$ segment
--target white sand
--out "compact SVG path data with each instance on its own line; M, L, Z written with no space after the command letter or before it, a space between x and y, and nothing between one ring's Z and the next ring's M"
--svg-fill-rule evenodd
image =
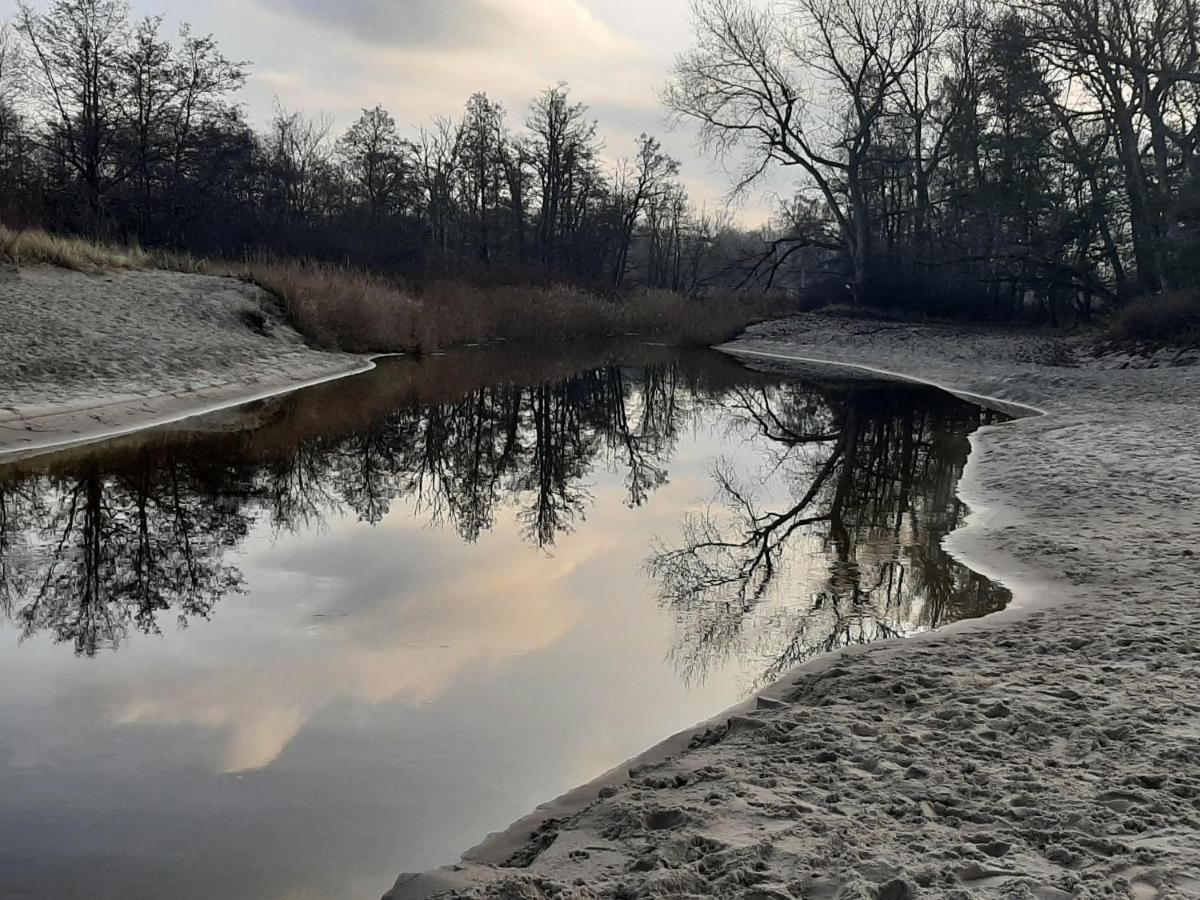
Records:
M99 438L173 420L295 388L370 367L361 357L313 351L283 320L272 298L260 289L232 279L157 271L129 271L91 275L50 267L0 270L0 458Z
M1042 410L1046 414L978 431L961 489L974 514L947 542L955 555L1014 589L1017 603L1006 612L905 641L848 650L806 665L772 688L758 710L739 710L681 751L686 736L648 756L659 760L596 782L474 850L460 866L400 879L390 896L407 900L455 887L443 896L482 898L827 898L992 897L1001 898L1200 897L1200 367L1113 369L1114 361L1079 360L1079 345L971 330L801 318L762 326L726 349L860 363ZM778 365L770 356L745 357L751 364Z

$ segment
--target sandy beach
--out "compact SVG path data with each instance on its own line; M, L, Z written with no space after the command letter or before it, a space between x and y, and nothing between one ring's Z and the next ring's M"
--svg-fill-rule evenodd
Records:
M972 328L799 317L758 326L724 349L751 367L801 373L815 365L853 366L925 381L1018 417L976 432L961 491L973 514L946 542L954 556L1012 589L1016 602L1002 613L913 638L851 649L810 662L741 706L663 743L491 837L446 869L398 878L392 900L434 897L503 900L727 897L754 900L814 898L1167 898L1200 896L1200 528L1200 353L1094 356L1087 341ZM361 357L310 350L263 290L230 279L143 270L97 274L33 267L0 273L0 460L125 433L349 374L371 365Z
M1200 370L1193 355L1092 357L1085 342L975 329L801 317L759 326L725 349L753 367L805 367L812 360L862 366L930 382L1024 415L977 432L961 491L973 514L946 542L954 555L1013 590L1016 603L1000 614L903 641L874 644L823 657L791 673L756 700L681 736L539 811L466 854L460 864L422 875L401 875L390 898L740 898L748 900L815 898L1164 898L1200 896L1200 564Z
M262 398L368 368L370 363L359 356L313 351L285 321L273 298L261 289L233 279L159 271L112 271L93 274L39 266L0 270L0 459L111 436Z

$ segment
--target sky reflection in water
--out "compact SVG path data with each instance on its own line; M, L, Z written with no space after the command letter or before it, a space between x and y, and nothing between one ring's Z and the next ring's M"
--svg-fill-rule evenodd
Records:
M940 551L940 540L966 513L953 494L968 452L966 435L991 415L932 390L824 376L802 382L746 369L714 353L683 354L642 347L575 358L518 362L488 351L384 364L376 372L168 432L0 468L0 896L241 897L378 897L400 871L436 865L555 794L587 780L672 733L715 713L809 656L838 646L907 633L1000 608L1009 595Z

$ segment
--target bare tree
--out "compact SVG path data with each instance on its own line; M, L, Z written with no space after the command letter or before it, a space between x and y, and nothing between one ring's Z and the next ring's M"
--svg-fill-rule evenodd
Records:
M17 27L29 44L34 64L31 68L35 89L53 126L63 159L83 185L90 216L89 228L97 231L102 225L101 207L110 189L128 178L132 166L117 153L128 116L113 64L122 57L128 40L126 5L120 0L55 0L45 13L38 13L23 3L18 6Z
M459 143L457 129L447 118L436 120L432 128L420 130L416 144L417 177L420 194L420 215L436 267L443 270L447 265L449 256L449 237L454 208L453 181L458 165Z
M203 125L220 117L227 111L227 97L241 88L247 77L248 62L230 60L221 52L212 35L194 36L186 23L180 30L180 44L174 55L175 102L171 119L171 156L173 173L177 179L184 169L189 153L194 152L197 132Z
M867 300L872 225L865 171L878 126L900 84L939 35L938 8L902 0L790 0L786 5L765 12L742 0L694 0L697 47L677 60L673 81L664 98L678 116L698 122L703 141L723 154L740 148L749 152L749 162L738 187L748 186L773 164L799 168L820 194L837 225L840 248L849 262L851 295L856 303Z
M337 156L349 177L353 200L364 205L373 219L378 219L386 213L394 200L398 182L402 173L402 143L393 117L380 106L364 109L361 116L337 141Z
M490 263L492 256L491 235L494 215L501 205L501 196L505 182L505 171L503 166L508 138L503 106L489 99L485 93L476 93L469 99L459 130L459 148L461 193L470 225L477 258L485 264Z
M623 161L617 171L615 194L620 216L620 231L613 274L613 284L619 288L625 277L630 248L637 223L648 205L660 199L668 189L671 181L678 172L680 164L662 151L660 141L643 133L636 139L636 152L632 161Z
M1180 171L1196 175L1200 136L1200 7L1187 0L1053 0L1026 9L1026 13L1037 26L1042 50L1067 81L1068 101L1079 110L1087 98L1110 130L1123 171L1138 278L1143 290L1155 290L1170 285L1163 257L1164 243L1174 237L1178 222L1173 216L1173 186L1179 182Z
M18 35L8 22L0 22L0 208L9 219L24 218L23 210L30 205L29 186L31 170L29 151L31 142L29 124L24 114L29 86L29 63Z
M321 178L325 174L333 155L333 149L330 139L332 120L326 115L309 118L298 112L287 112L277 102L275 115L272 121L268 147L283 203L284 216L288 219L300 219L315 215L318 211L319 190Z
M29 86L28 74L30 62L25 53L18 34L10 22L0 22L0 106L19 112Z
M544 267L551 268L559 261L563 238L577 223L594 183L594 165L599 146L596 123L587 119L587 110L582 104L570 102L567 85L560 84L546 90L531 104L526 121L529 137L530 162L537 174L540 206L538 217L538 255Z

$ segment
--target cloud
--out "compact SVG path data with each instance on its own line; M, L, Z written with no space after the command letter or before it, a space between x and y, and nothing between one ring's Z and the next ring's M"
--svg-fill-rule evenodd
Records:
M629 48L631 44L595 17L579 0L388 0L344 0L336 5L319 0L264 0L268 7L280 13L302 16L327 28L339 29L364 42L398 48L481 49L517 46L523 42L536 41L539 48L566 46L589 52Z
M250 631L238 659L207 660L136 687L132 695L109 702L115 724L192 725L221 735L217 769L228 774L266 768L284 751L313 715L328 705L349 701L370 706L399 700L415 707L441 694L467 669L495 665L551 647L575 628L581 612L563 588L579 563L557 560L532 568L514 536L511 542L494 541L472 549L470 565L438 567L445 577L415 584L392 569L364 570L311 601L322 609L357 608L358 617L316 631L307 653L279 652L277 637L270 629ZM349 559L369 548L375 559L397 558L388 548L399 538L421 545L428 558L436 555L437 544L386 526L370 533L354 528L336 548ZM291 585L288 572L274 572L278 585ZM596 552L584 549L584 560Z
M326 26L347 31L359 40L401 46L469 47L487 41L488 35L506 27L506 14L487 0L464 0L450 4L442 0L344 0L336 5L319 0L267 0L270 7L284 14L294 13Z
M359 0L337 7L313 0L251 0L240 5L240 16L257 33L275 35L252 53L258 64L246 95L255 109L269 108L275 96L289 109L332 112L342 128L363 109L379 101L407 126L422 126L438 115L456 116L471 93L483 90L509 108L517 125L528 102L545 88L563 80L571 84L574 96L593 106L635 107L639 114L661 115L654 101L654 87L659 77L648 50L598 18L578 0L413 0L405 3ZM234 14L230 0L222 0L222 17Z
M655 93L667 77L673 57L692 43L687 0L431 0L350 0L337 4L319 0L215 0L201 5L182 0L130 0L138 13L167 12L171 21L190 19L198 32L212 32L230 56L253 60L252 76L242 97L252 122L266 122L277 100L288 110L332 114L338 131L348 126L364 109L380 102L406 131L427 125L438 116L457 117L470 94L481 90L508 108L510 125L519 129L529 101L549 85L568 82L573 98L589 106L606 140L605 158L611 162L630 153L638 132L655 133L684 164L684 178L695 202L718 206L732 182L730 176L696 151L688 128L669 134ZM739 217L750 223L765 217L768 203L756 197ZM791 181L790 175L779 178L779 190Z

